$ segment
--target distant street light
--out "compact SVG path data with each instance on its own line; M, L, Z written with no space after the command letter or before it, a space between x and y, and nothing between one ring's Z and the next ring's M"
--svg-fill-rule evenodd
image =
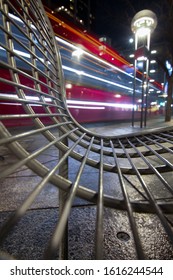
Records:
M133 43L134 41L133 37L132 39L131 37L129 40L129 43Z
M131 24L131 29L132 31L135 35L135 44L134 65L134 78L133 99L132 124L133 127L134 125L135 103L136 91L136 69L137 61L143 61L143 69L142 76L143 74L142 87L142 94L141 111L140 126L143 127L143 121L145 127L146 125L147 111L148 103L147 105L148 99L148 81L149 63L150 41L151 33L153 32L157 25L157 18L155 14L155 13L150 10L143 10L139 12L133 17Z

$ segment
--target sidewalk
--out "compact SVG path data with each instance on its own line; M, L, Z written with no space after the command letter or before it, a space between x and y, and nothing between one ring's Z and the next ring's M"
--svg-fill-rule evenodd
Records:
M172 120L169 122L165 122L164 117L165 116L159 115L157 116L153 116L147 120L147 124L146 127L141 128L140 126L140 122L138 121L137 120L134 124L134 127L132 127L132 123L131 120L127 122L103 122L97 123L83 124L84 127L94 132L102 135L111 136L118 136L133 133L141 131L154 129L157 128L163 128L173 126L173 120Z
M4 243L1 249L13 254L19 259L38 259L42 258L47 243L54 229L58 219L59 206L58 202L59 192L56 187L48 183L17 226L13 228L12 232ZM79 260L94 259L95 235L96 206L85 200L76 198L73 205L69 219L69 259ZM131 230L128 221L127 212L116 210L106 208L104 211L104 259L120 260L124 259L128 260L136 258ZM40 179L35 173L28 169L23 168L6 178L1 184L0 211L0 224L4 222L7 218L21 203L36 186ZM152 214L135 213L135 218L138 225L145 252L148 259L172 259L172 249L162 228L156 216ZM138 121L133 128L130 122L118 123L101 123L85 124L84 126L89 129L100 134L118 136L155 128L160 128L173 125L173 121L165 123L163 117L159 116L147 121L147 127L141 129ZM86 166L80 181L81 186L89 185L94 191L97 187L99 173L88 166ZM121 195L115 173L104 174L104 179L107 183L103 192L116 195L118 199ZM41 162L51 169L55 161L58 161L58 156L53 149L48 153L44 154L41 160ZM44 146L44 137L31 136L24 144L28 146L34 151L40 146ZM70 158L69 163L69 180L75 181L76 173L75 171L78 167L78 162ZM13 160L13 155L7 155L4 160L0 164L9 165ZM154 188L158 187L156 182L147 175L147 181L150 181ZM129 192L133 189L129 187ZM120 238L118 237L120 232Z

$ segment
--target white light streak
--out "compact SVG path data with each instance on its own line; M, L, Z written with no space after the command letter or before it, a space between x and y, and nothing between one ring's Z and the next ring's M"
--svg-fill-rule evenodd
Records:
M103 110L106 108L102 106L103 107L98 106L100 107L92 106L94 107L87 106L73 105L68 105L68 108L75 108L80 109L95 110Z
M75 73L79 75L82 75L90 78L93 79L106 83L119 87L124 89L131 90L132 90L132 88L116 83L102 78L95 76L89 74L79 70L77 70L73 68L63 65L62 68L65 70Z
M67 99L66 101L68 108L73 108L97 110L97 109L102 110L106 109L105 108L105 107L109 107L125 109L131 109L133 108L133 104L114 103L108 102L87 101L75 100L71 100ZM38 96L26 96L26 100L37 101L41 101ZM15 94L5 94L4 92L3 96L8 97L10 97L12 101L14 99L12 98L19 99L19 97ZM44 101L49 102L53 101L52 100L51 98L46 98L48 97L44 98ZM5 104L14 105L13 103L3 102L3 104ZM31 104L29 105L36 106L41 106L43 105L37 104ZM19 105L23 105L21 104L15 103L15 105ZM135 110L136 109L136 105L134 105Z
M82 53L88 56L97 61L98 61L103 64L109 67L110 67L115 70L120 72L132 78L133 78L133 76L124 71L108 62L103 60L100 58L84 50L81 50L84 52ZM72 44L56 36L56 38L55 36L56 40L62 43L75 50L77 50L80 48L76 46L75 46ZM142 80L138 79L136 79L140 81Z
M26 100L37 101L41 101L41 99L37 96L29 96L25 95L26 99ZM20 99L19 98L17 94L8 94L5 93L1 94L5 97L10 98ZM53 101L52 100L51 98L47 97L46 98L45 96L44 101L49 102Z
M13 50L14 52L19 55L25 57L30 58L31 57L29 53L24 52L14 49ZM0 47L1 50L5 51L6 50L2 47Z
M20 51L15 49L13 49L14 52L19 55L25 57L30 58L31 56L31 55L25 52Z
M19 22L24 24L24 22L18 17L10 13L9 12L9 16L15 20ZM32 23L31 26L33 29L36 29L34 25Z
M111 107L118 108L131 109L133 108L133 104L128 104L118 103L102 102L92 101L88 101L72 100L67 100L68 108L69 106L69 104L86 105L91 105L89 106L95 105L93 106L99 105L97 106Z
M24 23L20 18L10 13L9 12L9 16L15 20L19 22Z

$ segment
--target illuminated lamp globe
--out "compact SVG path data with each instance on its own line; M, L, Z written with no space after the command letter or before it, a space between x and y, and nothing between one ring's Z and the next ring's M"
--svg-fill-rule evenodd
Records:
M138 35L139 36L148 36L146 35L152 32L153 32L157 25L157 18L155 13L150 10L145 9L137 13L133 18L131 24L131 28L132 32Z

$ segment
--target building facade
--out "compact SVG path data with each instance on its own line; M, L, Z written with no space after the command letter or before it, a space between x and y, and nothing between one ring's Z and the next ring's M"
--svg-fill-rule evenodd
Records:
M57 1L49 0L44 0L43 3L61 16L69 21L71 21L81 27L89 31L91 30L91 27L94 21L94 12L95 8L94 1L88 0L61 0Z

